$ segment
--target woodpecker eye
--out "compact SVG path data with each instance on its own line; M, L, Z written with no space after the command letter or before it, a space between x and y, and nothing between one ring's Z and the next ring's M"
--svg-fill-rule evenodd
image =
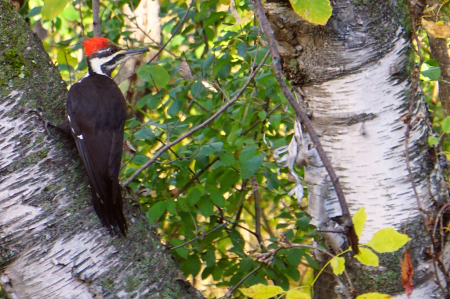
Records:
M117 51L113 48L109 48L109 50L108 50L111 54L116 52Z

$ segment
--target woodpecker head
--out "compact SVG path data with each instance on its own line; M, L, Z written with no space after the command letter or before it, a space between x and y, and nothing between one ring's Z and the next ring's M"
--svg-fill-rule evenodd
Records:
M118 46L106 38L96 37L83 41L84 50L87 56L86 60L89 68L89 73L95 73L108 76L111 76L112 71L120 64L124 62L132 56L150 51L146 48L142 49L123 49Z

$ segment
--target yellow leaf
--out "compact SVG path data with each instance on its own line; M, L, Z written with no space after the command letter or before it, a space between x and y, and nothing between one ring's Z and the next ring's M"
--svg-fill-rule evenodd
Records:
M41 15L44 20L50 20L56 17L63 12L65 8L70 1L71 0L46 0L41 10Z
M391 228L387 228L379 231L375 233L373 237L367 244L369 246L377 252L379 253L394 252L396 251L406 244L411 238L404 234L398 233L395 229Z
M284 292L282 288L278 286L269 286L261 284L257 284L252 286L248 288L240 289L240 290L245 296L250 297L256 299L268 299L272 297L276 296Z
M286 294L286 299L311 299L311 296L308 294L296 289L295 289L288 291Z
M294 11L301 17L307 21L314 24L325 25L332 14L332 7L329 0L289 0L291 4Z
M379 259L377 255L371 250L367 248L361 247L359 247L360 252L359 254L355 256L362 264L371 266L378 267L379 265Z
M432 21L428 21L422 18L422 24L427 33L433 37L438 38L450 38L450 27L446 25L442 24L438 24Z
M360 238L366 221L367 217L364 206L356 212L352 218L352 219L357 236Z
M336 256L332 258L330 262L330 266L331 266L335 275L339 275L343 273L345 269L345 259L341 257Z
M311 296L311 286L314 281L315 276L314 273L314 268L300 264L299 266L300 276L302 277L300 285L301 286L305 287L301 289L303 290L303 291Z
M363 294L358 296L356 299L390 299L393 297L391 296L386 294L374 293L366 293L368 294Z

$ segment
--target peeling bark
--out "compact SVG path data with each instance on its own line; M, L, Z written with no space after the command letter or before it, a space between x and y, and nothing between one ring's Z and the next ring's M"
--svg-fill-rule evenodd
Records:
M408 174L405 157L405 126L403 118L407 115L410 103L410 82L409 73L413 67L405 25L409 22L402 6L395 1L377 1L368 2L339 0L332 1L333 15L325 27L309 24L293 12L287 1L270 1L264 5L276 37L286 76L297 91L297 96L301 103L309 112L314 126L338 176L352 213L364 206L367 212L367 221L360 243L366 243L376 231L391 226L400 231L404 231L413 239L411 252L416 273L414 279L415 290L411 298L429 298L432 294L439 296L436 285L433 281L434 273L430 257L423 253L431 244L419 217L418 205ZM427 139L431 129L423 97L419 95L414 106L414 125L410 134L409 151L412 170L420 198L421 207L436 216L435 206L447 201L447 192L435 150L427 145ZM314 224L325 229L333 226L333 220L339 222L340 208L329 178L318 157L312 154L305 168L305 179L309 184L309 210L314 217ZM396 295L392 298L407 298L400 284L400 257L402 252L380 255L380 267L369 269L358 264L347 265L355 287L355 294L377 291ZM349 298L348 286L338 279L330 286L330 277L323 275L321 284L316 285L316 298ZM312 144L304 134L305 143L299 145L299 154L311 150ZM325 239L333 238L333 234L325 234Z
M13 298L131 298L204 298L194 289L186 286L185 279L138 207L126 199L125 214L130 226L128 239L112 235L109 230L102 226L91 205L87 176L81 164L73 142L50 128L51 135L47 135L42 122L32 109L42 113L44 117L58 123L62 122L65 112L64 104L67 90L58 70L52 63L39 40L20 16L13 9L9 0L0 0L0 134L0 282L4 291Z

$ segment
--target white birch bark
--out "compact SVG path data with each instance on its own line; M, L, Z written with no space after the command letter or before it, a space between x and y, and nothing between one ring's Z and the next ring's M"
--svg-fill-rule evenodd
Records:
M301 103L312 115L311 119L330 160L337 173L352 214L363 206L367 213L367 221L360 243L367 243L376 231L388 227L407 233L413 240L411 252L415 267L413 298L429 298L440 295L436 284L433 280L435 274L431 260L423 254L423 249L431 246L431 240L423 234L424 230L419 213L419 208L437 214L432 204L446 202L447 194L437 156L432 154L426 140L431 132L428 112L422 95L418 95L418 100L414 105L413 119L415 124L410 134L409 147L410 161L414 179L420 199L418 203L409 178L405 156L405 135L406 127L404 120L409 108L411 83L405 68L412 66L408 59L409 40L400 24L400 18L406 18L395 2L373 3L366 5L345 1L333 1L333 16L325 27L315 26L307 23L294 13L289 6L278 3L267 3L265 7L278 41L286 74L298 91L297 95ZM299 165L306 165L304 178L308 186L309 211L314 218L313 223L321 228L335 228L330 218L341 216L341 210L331 183L307 135L293 137L297 150L292 157L283 159L294 161ZM375 291L392 294L396 298L407 298L400 284L400 260L402 252L381 255L381 266L377 269L355 266L348 269L357 286L357 293ZM391 270L397 274L394 280L386 283L387 289L373 289L374 282ZM342 244L338 234L324 234L335 247ZM342 298L347 298L346 291L334 292ZM306 162L304 156L305 152L309 153ZM364 275L373 278L363 280Z
M182 274L150 226L138 206L125 197L125 214L129 224L128 238L119 238L102 226L92 207L86 172L80 162L74 143L50 128L51 136L46 133L43 123L32 109L42 112L43 116L58 123L64 119L65 110L64 106L67 90L60 77L58 69L53 65L41 42L31 31L28 24L12 9L9 0L0 0L0 133L0 283L3 291L12 298L24 299L102 298L204 298L195 289L188 287Z

